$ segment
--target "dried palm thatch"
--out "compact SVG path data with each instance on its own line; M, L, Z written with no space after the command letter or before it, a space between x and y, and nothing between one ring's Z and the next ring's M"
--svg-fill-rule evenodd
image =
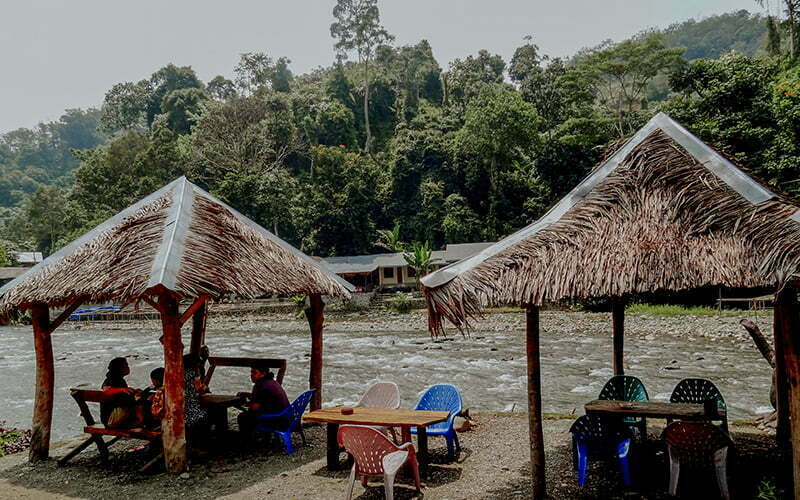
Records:
M777 285L800 272L800 218L797 206L763 187L665 115L660 114L624 146L592 172L588 178L540 220L473 257L423 277L429 313L429 328L434 334L443 332L443 317L463 331L485 306L516 303L542 304L566 299L614 296L715 285L735 287Z
M78 300L89 302L113 301L130 303L163 288L173 293L177 298L216 297L233 294L250 298L268 294L320 294L349 299L351 286L326 268L240 214L182 177L107 221L0 289L0 313L29 308L33 303L45 303L51 306L64 306Z

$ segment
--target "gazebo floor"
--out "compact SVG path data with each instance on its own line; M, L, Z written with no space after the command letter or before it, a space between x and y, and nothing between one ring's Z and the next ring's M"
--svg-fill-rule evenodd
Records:
M325 430L321 425L307 428L308 445L287 457L276 443L271 447L257 446L245 453L238 449L233 435L217 444L208 456L195 459L187 478L165 474L162 467L149 474L138 474L135 470L148 460L147 450L128 451L139 442L121 442L113 445L111 463L104 468L95 449L86 450L65 467L57 467L54 460L31 466L19 454L0 458L0 497L43 498L85 497L96 498L150 497L184 499L189 495L194 500L229 495L233 498L342 498L349 470L330 472L325 468ZM526 414L479 415L476 429L460 435L463 451L457 463L448 463L442 438L431 438L432 476L422 484L425 499L448 498L530 498L530 486L527 423ZM572 465L569 429L571 418L545 419L548 492L552 498L619 498L623 496L615 462L602 463L591 467L586 488L577 488ZM731 428L738 448L729 468L730 486L735 498L753 498L762 479L774 476L778 461L775 455L774 437L747 426L735 425ZM625 493L624 498L667 498L667 460L662 447L656 443L646 447L638 460L638 491ZM685 498L715 498L716 486L711 472L706 475L684 475L681 483L696 489L683 489ZM371 481L365 490L357 483L354 493L360 499L384 498L382 481ZM418 498L408 480L401 477L395 487L395 498ZM52 450L55 457L65 453L73 443L66 442ZM654 422L649 425L653 435L661 431Z

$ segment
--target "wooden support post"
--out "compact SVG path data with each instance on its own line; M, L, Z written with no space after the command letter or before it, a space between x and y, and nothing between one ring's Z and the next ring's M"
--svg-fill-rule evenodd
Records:
M196 357L199 356L200 348L205 342L205 338L207 315L207 305L205 302L192 314L192 327L190 349L190 354Z
M779 422L782 411L786 419L788 412L789 430L789 441L779 441L779 445L787 449L787 444L791 443L791 453L786 455L791 457L791 468L794 488L794 496L795 500L800 500L800 340L798 336L800 328L800 311L798 311L797 292L793 286L788 284L776 294L775 305L775 338L781 342L775 344L776 356L776 371L779 364L784 366L783 377L777 379L778 388ZM784 430L784 440L787 433Z
M785 324L787 320L785 300L787 300L786 289L777 291L774 301L773 334L774 360L775 364L774 371L776 386L776 400L777 420L776 437L778 444L788 451L789 437L789 392L786 374L785 342L782 334L789 326Z
M324 304L320 294L314 294L309 296L310 305L305 312L310 326L312 343L311 348L311 354L309 380L309 389L316 389L310 404L311 411L321 409L322 397L323 344L323 329L324 315L323 317Z
M162 436L166 470L172 473L181 473L186 470L188 463L185 430L184 401L184 385L183 348L181 336L180 318L177 301L165 291L159 298L158 304L161 314L163 333L162 341L164 350L165 376L164 380L165 394L165 413L162 423Z
M622 299L614 299L612 302L612 319L613 341L613 355L612 366L614 375L624 375L624 322L625 304Z
M539 310L537 306L530 304L526 304L526 342L528 389L529 423L529 433L533 499L544 499L546 495L544 439L542 425L541 380L539 338Z
M32 426L31 443L28 458L32 461L48 459L49 453L50 436L54 396L54 364L49 316L49 307L45 304L38 303L31 306L31 311L34 340L36 367L36 387Z

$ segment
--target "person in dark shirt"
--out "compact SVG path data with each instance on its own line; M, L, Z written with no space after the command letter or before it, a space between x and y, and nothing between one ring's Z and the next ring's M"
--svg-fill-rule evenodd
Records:
M251 394L241 393L239 394L247 398L247 409L238 415L239 428L243 439L248 439L255 428L259 415L278 415L290 405L285 392L280 384L274 380L274 375L267 367L261 366L251 367L251 380L254 384ZM290 423L288 419L281 417L267 419L261 418L261 424L271 428L284 429Z
M112 359L109 363L107 375L102 385L103 394L112 398L107 402L101 402L100 406L101 422L109 428L116 428L135 425L139 422L135 408L137 390L128 387L124 377L131 373L126 359L122 357Z

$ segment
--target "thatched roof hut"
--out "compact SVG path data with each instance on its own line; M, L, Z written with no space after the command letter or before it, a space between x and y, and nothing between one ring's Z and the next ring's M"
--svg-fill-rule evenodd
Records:
M165 455L168 470L181 473L186 467L186 457L183 403L183 349L181 327L192 318L191 352L197 352L205 337L206 300L229 294L247 297L275 294L307 295L311 299L307 313L312 335L310 386L317 390L311 407L319 407L321 403L323 295L348 299L353 287L317 262L182 177L101 224L0 289L0 315L27 309L31 311L37 360L37 386L32 431L31 459L47 458L52 412L54 377L51 334L81 303L111 301L126 303L142 301L157 309L162 319L165 365L166 416L162 424ZM61 315L51 321L49 311L51 307L65 308ZM182 300L193 301L181 314L178 306Z
M529 394L535 496L544 495L543 455L541 437L538 349L538 305L567 299L614 298L649 292L685 290L709 285L742 286L776 286L781 292L775 314L787 325L797 324L794 296L786 291L800 271L800 212L797 205L759 183L733 163L661 112L598 166L580 184L537 221L475 255L422 278L428 306L430 331L441 334L445 319L464 331L484 307L513 303L525 305L528 315ZM614 372L622 373L622 345L624 306L620 300L614 300ZM785 377L800 375L788 337L776 343L776 350L786 353L786 363L779 363ZM788 405L787 385L782 383L784 394L782 406L784 413ZM795 437L800 453L800 426Z
M230 294L251 298L268 294L318 294L348 298L353 287L320 263L312 259L192 183L181 177L101 224L0 289L0 314L13 309L27 309L34 303L43 303L53 307L63 307L79 299L84 302L116 301L129 304L161 288L169 290L179 299L204 296L217 297Z
M708 285L741 286L772 286L800 272L800 213L797 205L771 191L661 112L550 210L542 218L474 256L429 274L423 280L430 305L433 330L440 329L442 317L461 328L485 306L514 303L544 304L564 299L617 296L666 290L683 290Z

